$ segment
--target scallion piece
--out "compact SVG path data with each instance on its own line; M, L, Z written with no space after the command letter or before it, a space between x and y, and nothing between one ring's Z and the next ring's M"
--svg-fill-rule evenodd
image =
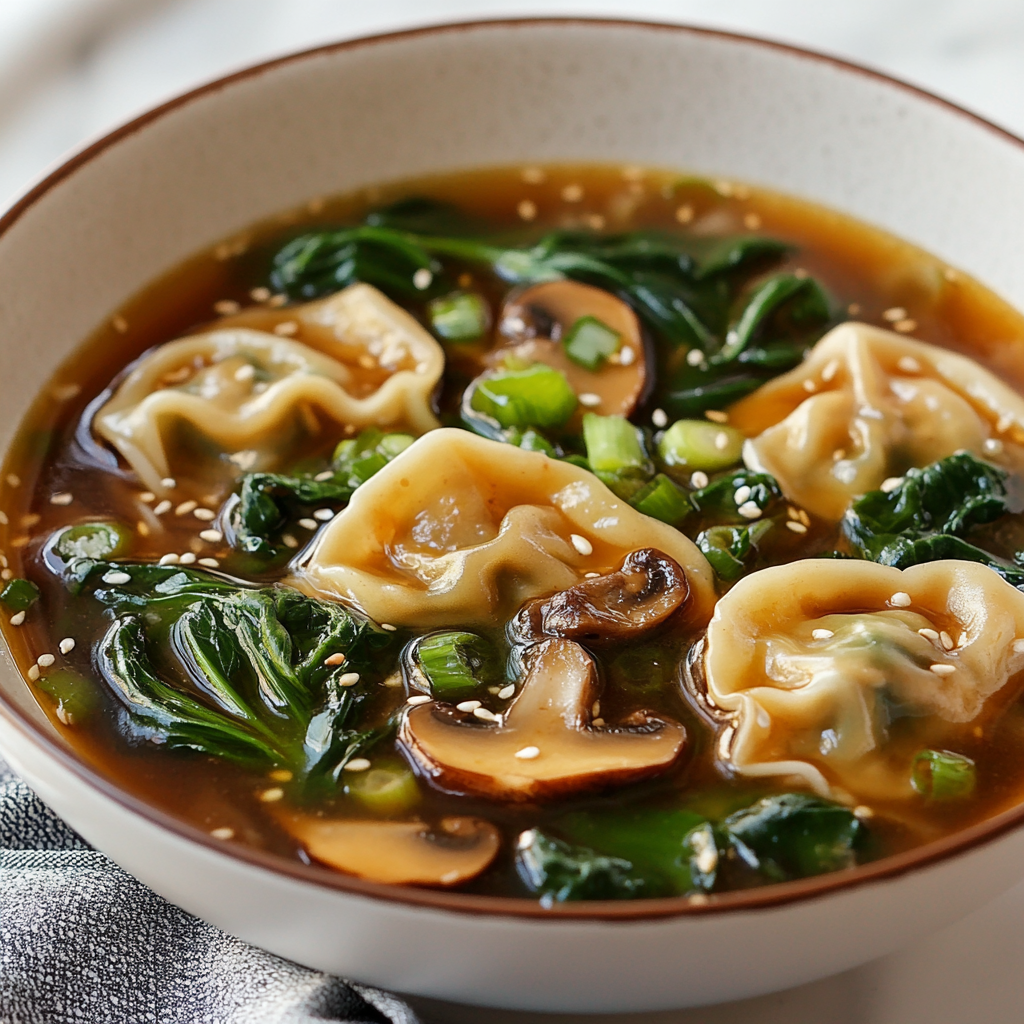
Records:
M666 430L659 441L659 452L667 465L684 467L691 471L696 469L711 473L739 463L745 436L736 428L707 421L682 419L677 421Z
M484 639L472 633L451 631L429 634L416 641L409 650L407 658L422 677L435 698L447 701L460 700L481 690L496 677L493 653Z
M95 522L69 527L60 532L53 543L57 553L66 563L76 558L111 559L123 554L128 547L130 535L126 528L114 522Z
M390 817L406 813L419 802L420 793L413 773L403 765L377 766L361 773L346 773L347 793L367 810L380 817Z
M428 304L427 311L433 331L442 340L453 343L470 343L479 340L486 332L489 320L489 309L483 297L476 293L458 292L435 299Z
M562 344L567 357L574 362L592 372L597 371L621 346L621 335L595 316L584 316L575 321L562 340Z
M29 580L21 578L14 578L9 581L0 594L0 600L14 612L27 610L40 597L40 592L37 586Z
M473 388L470 404L471 408L490 417L505 429L519 427L559 428L567 422L577 407L577 399L575 393L562 373L544 364L538 363L524 369L505 369L479 378Z
M926 749L917 753L912 766L911 781L914 791L932 800L946 800L966 797L973 793L976 783L976 766L972 759L950 751Z
M658 474L630 499L632 506L644 514L671 525L677 525L693 508L686 493L664 474Z
M619 474L631 470L642 471L648 466L649 462L642 446L637 428L622 416L602 416L588 412L583 418L583 433L589 465L595 474Z

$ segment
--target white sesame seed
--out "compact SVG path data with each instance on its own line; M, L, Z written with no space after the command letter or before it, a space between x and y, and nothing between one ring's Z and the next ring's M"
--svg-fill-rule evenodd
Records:
M193 512L195 518L201 521L209 522L216 518L216 513L209 509L200 507L195 509Z
M890 597L890 602L893 606L900 607L908 607L913 603L910 595L905 592L896 592Z
M983 448L986 453L991 454L999 454L1003 452L1004 448L1003 442L1001 440L994 438L988 438L983 443Z
M101 578L103 582L113 585L121 585L129 583L131 578L128 573L118 570L111 570L104 574Z
M307 530L314 531L318 528L318 524L316 520L311 518L303 518L298 520L298 525Z
M592 718L591 725L598 728L602 727L606 724L605 719L601 717Z
M596 717L600 716L600 700L595 700L592 704L591 709L591 713L592 717Z
M319 473L314 476L314 480L318 482L324 482L331 479L334 475L333 470L328 469Z
M172 505L171 501L164 499L157 504L154 508L154 514L158 516L162 515L171 509Z
M8 525L9 521L8 517L6 513L0 510L0 524L4 525Z
M284 790L279 787L273 787L263 791L259 795L259 799L263 802L269 803L278 801L282 799L284 795Z
M585 392L578 395L578 399L581 405L590 408L598 407L602 401L601 396L594 393Z
M8 568L0 571L0 579L3 579L5 581L9 581L13 576L13 571Z
M652 423L656 428L661 429L667 426L668 422L668 417L665 411L661 408L657 408L653 412L651 416Z
M397 627L389 623L381 623L380 628L386 631L391 632L395 632L397 629Z
M24 528L29 529L37 525L41 519L41 515L37 513L32 513L21 516L21 524Z
M883 319L889 322L894 322L902 320L907 317L907 311L902 307L893 307L884 311L882 314Z
M219 827L211 830L210 835L214 838L221 840L229 840L233 838L235 833L233 829L229 827Z
M636 350L629 346L625 346L618 352L620 365L627 366L632 365L636 358Z
M337 652L324 659L324 665L331 666L335 666L343 664L347 660L345 653Z
M58 648L61 654L65 655L71 652L75 648L76 642L74 638L70 637L66 637L60 641Z
M540 749L536 746L527 746L515 752L514 756L519 759L528 760L537 758L540 754Z
M470 713L474 711L482 706L482 702L478 700L467 700L461 702L456 705L456 709L463 712Z
M584 190L581 185L574 183L565 186L561 191L561 197L566 202L577 202L581 201L584 195Z
M349 687L357 684L360 679L360 674L357 672L348 672L342 674L339 679L339 684L343 687Z
M159 565L169 565L178 564L180 556L176 553L170 552L161 556L159 560Z
M588 539L578 534L572 533L570 537L571 544L578 553L583 556L590 556L593 552L593 545Z
M824 628L816 628L812 630L812 637L817 640L828 639L834 637L834 631Z
M591 579L600 577L601 573L595 571L584 573L584 578Z
M33 664L28 670L27 674L29 679L32 681L37 681L40 677L40 670L37 664Z
M698 470L693 473L690 478L690 486L694 489L702 489L708 486L709 479L706 473Z
M175 509L175 516L182 516L196 509L198 503L193 500L188 500L179 504Z
M904 481L904 477L888 477L881 483L880 488L884 493L890 493L900 487Z
M502 700L510 699L515 694L515 688L514 684L509 684L497 691L497 697Z
M917 329L918 325L916 321L910 318L905 318L893 324L893 329L900 333L906 334L911 333Z
M68 492L54 493L50 498L50 504L58 506L66 506L71 504L73 500L73 495Z
M802 522L791 520L786 523L787 529L796 534L803 535L807 533L807 527Z
M344 765L344 770L352 772L359 772L364 771L370 768L371 762L365 758L353 758Z
M299 329L298 323L294 321L284 321L274 326L274 333L279 336L291 337L297 334Z
M727 413L717 410L706 410L704 414L707 419L713 422L722 424L727 423L729 418Z
M284 545L289 548L294 549L298 547L299 543L293 535L289 534L283 534L281 539Z
M413 283L415 288L422 291L430 287L433 280L433 274L428 268L418 268L413 275Z
M330 520L334 517L334 512L330 509L326 508L322 508L316 510L313 514L313 518L321 522L326 522Z
M415 706L430 702L431 698L426 695L415 695L408 698L406 702L409 705Z
M190 551L181 554L179 560L179 564L186 565L194 564L197 560L196 554Z
M1015 653L1024 653L1024 639L1016 639L1013 643L1012 648Z
M737 488L734 494L734 503L738 506L743 504L749 500L752 492L751 487L747 485L742 485Z
M897 365L900 370L910 373L917 373L921 371L921 365L918 360L910 356L903 356L897 361Z
M869 807L865 805L858 805L853 810L853 815L859 819L869 819L873 817L875 812Z
M166 477L168 478L162 478L161 485L165 488L169 489L173 489L177 486L175 478Z
M197 560L197 564L209 568L219 568L219 563L218 559L211 557L205 557Z
M920 635L933 642L938 642L940 638L938 631L930 628L922 628L917 631L919 635Z
M498 720L498 716L486 708L481 707L476 709L472 712L474 716L481 720L493 722Z
M950 635L945 631L940 631L939 637L941 645L945 650L952 650L955 645Z
M251 289L250 294L251 298L256 302L266 302L271 296L270 290L265 287L262 286Z
M54 655L49 653L44 653L37 658L37 665L41 668L46 668L50 667L55 663L56 659Z
M287 303L287 296L283 294L276 294L271 296L268 304L273 308L279 308L283 306Z
M1010 429L1014 422L1013 416L1009 414L1003 414L998 420L996 424L997 432L1004 433Z
M805 379L802 386L805 391L809 393L814 393L817 389L817 383L810 379Z
M6 481L9 486L13 488L19 487L21 483L20 477L14 473L9 473L6 477Z
M21 610L16 612L10 617L9 622L12 626L19 626L24 623L26 616L26 610Z
M943 676L953 674L956 670L955 666L947 664L938 663L930 665L930 670L937 675Z
M715 438L714 444L716 449L722 451L728 447L729 443L729 435L723 431L718 433Z
M66 726L72 724L72 718L69 716L62 703L58 703L55 709L55 713L59 721Z
M546 179L546 173L541 167L529 166L522 169L521 176L523 181L530 184L538 184L543 183Z
M139 501L148 504L153 502L156 496L152 491L142 491L137 496Z
M753 501L748 501L737 508L738 513L745 518L753 520L761 517L762 513L762 509Z
M60 402L64 402L69 400L79 394L81 390L81 386L76 383L69 383L71 384L59 385L53 388L51 393L56 400Z
M220 530L214 529L206 529L199 532L199 537L204 541L210 543L220 543L223 539L223 534Z
M527 221L531 221L536 217L537 211L536 203L529 199L523 199L517 205L517 213L520 218Z
M241 308L240 304L236 301L232 300L220 300L215 302L213 308L216 313L224 316L237 314Z
M823 369L821 375L822 380L825 382L830 382L837 374L840 365L838 360L832 359Z

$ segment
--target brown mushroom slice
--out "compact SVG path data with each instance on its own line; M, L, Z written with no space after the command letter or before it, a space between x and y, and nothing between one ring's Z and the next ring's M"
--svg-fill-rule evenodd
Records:
M589 643L632 639L664 622L686 603L690 589L683 568L672 558L652 547L629 552L615 571L583 581L553 595L528 602L512 620L509 631L521 643L546 637L556 637Z
M290 833L303 844L311 857L337 870L376 882L405 885L456 886L482 873L492 862L500 847L500 834L497 828L485 820L468 817L444 818L436 829L418 821L332 820L296 815L284 822Z
M645 351L639 322L631 307L610 292L571 280L554 280L530 286L512 297L503 308L499 329L508 342L490 354L489 363L498 364L511 354L527 363L544 363L562 372L577 395L594 396L583 401L584 409L604 415L630 416L643 396L647 378ZM582 317L594 317L619 334L621 347L616 355L594 372L567 357L561 341Z
M551 798L632 782L662 772L675 762L685 748L686 732L681 724L650 717L642 712L632 717L630 727L593 728L589 722L597 688L595 662L583 648L569 640L551 639L532 646L523 658L526 672L520 691L504 715L487 722L444 705L424 704L408 709L399 731L399 741L424 774L441 789L510 801L527 801Z

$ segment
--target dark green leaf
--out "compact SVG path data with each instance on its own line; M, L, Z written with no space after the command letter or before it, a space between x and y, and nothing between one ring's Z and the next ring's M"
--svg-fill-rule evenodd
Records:
M12 578L4 587L0 595L0 600L13 611L17 612L26 610L40 598L39 588L29 580L21 578Z
M690 492L690 499L695 509L708 517L742 523L746 520L739 514L736 493L742 487L748 489L740 503L753 502L763 513L769 510L773 504L782 500L782 493L775 478L766 473L756 473L746 470L739 470L717 478L706 487Z

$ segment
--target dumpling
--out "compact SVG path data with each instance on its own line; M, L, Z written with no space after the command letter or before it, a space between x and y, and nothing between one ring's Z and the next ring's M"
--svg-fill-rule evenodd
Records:
M442 348L415 319L370 285L356 284L326 299L287 310L301 341L242 326L226 327L164 344L140 361L95 416L92 429L121 453L149 489L161 494L164 477L231 479L244 470L284 468L301 448L302 441L326 428L380 426L421 433L439 426L431 407L431 396L445 365Z
M692 593L684 615L699 628L708 620L714 600L711 568L696 546L679 531L634 510L585 469L453 428L444 428L419 439L356 491L349 506L326 526L295 582L299 587L356 604L375 620L403 626L431 627L493 622L500 615L510 617L526 600L569 588L591 573L617 567L628 552L651 547L671 556L683 568Z
M751 777L782 776L794 778L821 795L898 799L910 795L910 763L921 748L954 745L958 736L995 716L1021 689L1007 683L1024 668L1024 596L987 567L973 562L939 561L900 570L868 561L809 559L759 571L742 580L719 601L703 642L690 656L689 683L712 715L724 723L718 756L735 772Z
M748 435L743 458L749 468L775 475L786 497L822 518L839 520L854 497L878 488L884 480L966 449L993 461L1024 463L1024 400L973 359L866 324L846 323L825 334L800 366L768 383L729 409L730 423Z

